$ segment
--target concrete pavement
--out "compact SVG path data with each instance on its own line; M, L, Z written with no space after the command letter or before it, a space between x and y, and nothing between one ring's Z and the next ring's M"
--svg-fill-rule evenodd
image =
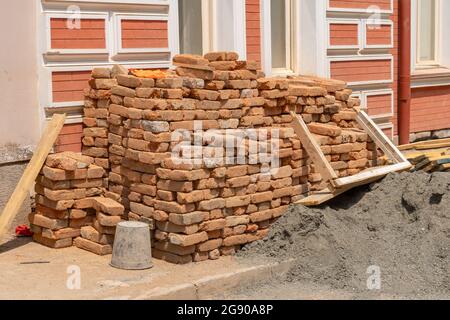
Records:
M219 260L183 265L175 265L154 259L154 267L148 270L140 271L128 271L115 269L109 266L110 256L101 257L76 248L71 248L56 250L47 248L32 242L28 239L13 239L0 246L0 299L185 299L198 299L207 298L215 294L257 281L268 280L273 276L287 271L292 262L278 263L274 261L261 262L256 264L231 257L223 257Z

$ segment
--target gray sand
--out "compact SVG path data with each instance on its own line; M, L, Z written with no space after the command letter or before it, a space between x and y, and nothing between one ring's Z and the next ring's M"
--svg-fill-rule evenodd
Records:
M283 281L287 283L299 282L310 283L335 289L356 292L367 292L367 267L378 266L381 272L381 284L383 293L398 295L413 295L424 296L435 294L450 298L450 173L437 173L430 175L422 172L412 173L391 174L379 183L353 190L317 208L308 208L301 206L291 206L287 213L274 224L267 239L247 245L238 255L243 259L272 259L281 260L289 258L297 258L295 265Z

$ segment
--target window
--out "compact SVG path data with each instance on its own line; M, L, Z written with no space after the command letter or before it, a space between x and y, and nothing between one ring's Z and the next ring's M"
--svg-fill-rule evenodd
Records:
M438 54L439 50L439 17L439 0L418 0L418 10L417 51L417 64L424 66L439 65L439 60Z
M275 74L283 71L288 71L292 70L292 43L293 41L292 32L292 0L271 0L270 5L271 40L271 45L272 69Z
M178 0L179 16L179 27L180 49L180 53L185 53L202 55L204 51L203 40L203 34L202 11L203 7L202 4L203 0Z

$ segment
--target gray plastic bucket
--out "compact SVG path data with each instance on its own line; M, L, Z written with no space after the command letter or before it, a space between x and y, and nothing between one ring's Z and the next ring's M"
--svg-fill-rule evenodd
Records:
M125 221L125 222L118 223L113 248L112 259L110 265L115 268L129 270L143 270L153 267L152 261L151 244L150 232L149 225L145 223L132 221Z

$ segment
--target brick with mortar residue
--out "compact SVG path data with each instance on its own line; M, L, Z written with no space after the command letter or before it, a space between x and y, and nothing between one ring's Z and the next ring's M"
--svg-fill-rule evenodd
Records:
M159 242L155 242L154 247L159 250L168 252L182 256L194 253L196 248L194 245L190 246L183 247L178 245L175 245L167 241L157 241Z
M38 214L30 214L28 218L29 218L30 223L47 229L53 230L57 230L65 228L69 227L68 226L68 220L66 219L62 220L56 219L52 219L42 215Z
M200 223L204 221L209 218L209 214L208 212L196 211L197 212L193 212L182 214L170 213L169 216L169 221L177 225L191 225Z
M134 98L136 95L136 91L133 89L122 86L116 86L111 89L111 94L118 95L118 96Z
M125 87L134 88L139 87L141 84L141 80L138 78L134 76L128 75L117 75L116 77L118 84Z
M323 124L317 123L312 123L308 124L308 127L311 132L312 133L316 134L329 136L334 137L336 137L342 134L342 129L337 126Z
M99 211L115 216L119 216L123 215L124 211L124 206L116 201L113 200L108 198L98 197L93 199L93 207L98 211Z
M220 209L225 207L226 203L225 199L219 198L215 199L214 199L202 201L198 204L198 209L200 210L204 210L208 211L216 209Z
M250 196L236 196L238 197L234 197L225 199L226 203L226 207L229 208L239 207L246 206L250 204L251 198Z
M262 202L271 201L273 198L273 194L271 191L267 191L267 192L260 193L256 193L251 195L251 202L255 204L262 203Z
M171 252L162 251L155 248L155 249L152 250L152 256L157 259L163 260L171 263L178 264L187 264L192 262L192 255L186 255L182 256L170 253ZM178 67L177 70L179 69Z
M183 205L176 202L170 202L159 200L155 200L155 209L160 210L167 212L177 213L181 214L191 212L195 210L195 205L193 204L183 204Z
M190 234L194 234L198 232L199 230L199 225L195 224L194 225L184 226L176 225L168 221L156 221L156 225L159 230L169 233L180 233L189 235Z
M206 232L213 231L223 229L226 225L226 220L224 219L214 219L216 220L212 220L204 222L200 224L200 230L203 231L208 231Z
M171 233L169 235L169 240L172 244L179 245L183 247L185 247L193 245L204 242L208 240L208 234L205 232L199 232L201 233L197 233L190 235L183 235Z
M190 192L193 190L193 186L192 182L184 182L165 180L159 180L157 183L157 188L160 189L168 191L179 192Z
M248 174L248 165L239 165L241 166L236 166L227 168L226 174L226 178L232 178L244 176Z
M48 207L52 209L61 211L72 208L75 202L75 200L67 200L53 201L41 195L37 194L36 193L35 199L36 203Z
M223 245L226 246L233 246L240 245L248 243L248 239L247 235L243 234L244 235L240 235L232 236L228 237L223 240Z
M79 237L74 240L74 245L79 248L82 249L89 251L98 255L107 255L112 253L112 246L110 245L102 245L80 237Z
M103 226L109 227L113 227L117 226L117 224L121 222L121 217L119 216L112 216L106 215L98 211L96 217L99 224Z

